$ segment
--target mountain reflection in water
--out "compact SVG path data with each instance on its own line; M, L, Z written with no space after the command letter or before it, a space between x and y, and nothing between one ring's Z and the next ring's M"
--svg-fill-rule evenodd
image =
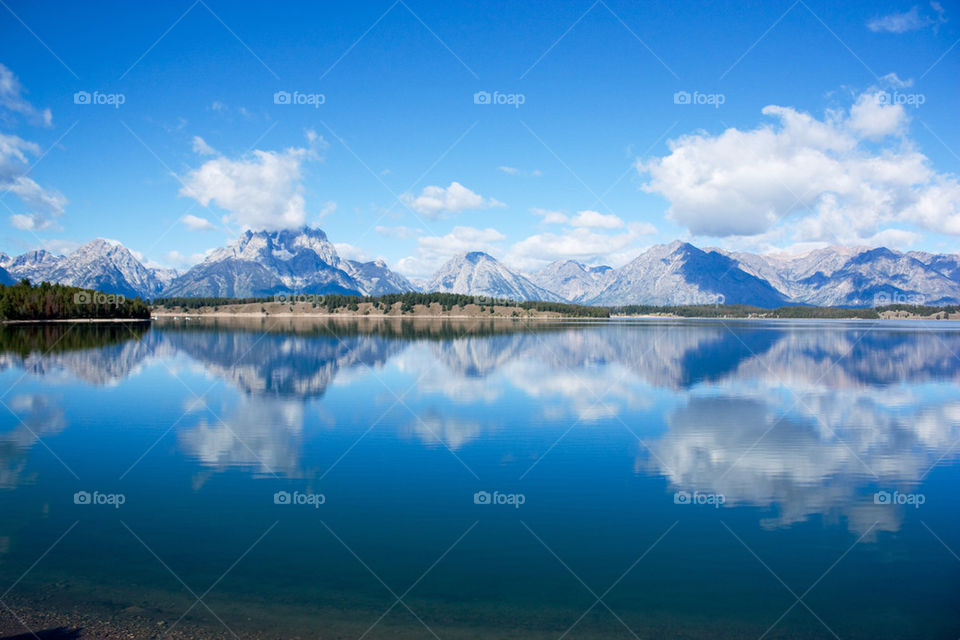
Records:
M951 462L960 430L960 400L951 392L960 375L960 332L923 324L684 321L503 323L479 322L218 319L214 321L160 321L151 326L18 326L1 329L0 368L22 370L27 375L79 381L99 387L120 385L140 371L154 366L198 368L214 385L222 383L239 394L234 401L212 409L200 388L185 390L184 415L175 428L179 449L200 466L216 472L234 468L262 475L300 477L324 467L304 454L305 420L322 415L335 429L343 407L324 407L322 399L331 385L364 385L369 398L381 396L409 413L396 421L397 436L460 452L479 440L504 441L500 457L529 461L516 467L519 475L545 451L517 441L517 434L555 424L584 429L627 429L635 438L633 472L665 477L671 490L723 493L729 505L776 507L763 526L787 526L816 514L843 515L856 532L879 520L878 530L897 530L900 512L864 502L862 493L874 486L908 487L922 481L934 465ZM70 428L55 394L14 395L7 402L23 422L0 432L0 489L22 483L25 460L40 437ZM513 424L498 406L508 402L536 408L537 423Z

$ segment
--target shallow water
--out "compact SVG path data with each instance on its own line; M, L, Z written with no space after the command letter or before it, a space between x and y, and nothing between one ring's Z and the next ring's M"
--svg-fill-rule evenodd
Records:
M956 638L960 633L960 537L957 494L960 447L960 325L951 322L699 321L637 320L556 323L266 320L162 321L150 327L20 326L0 330L0 592L2 599L52 609L118 612L129 608L173 626L179 618L237 632L264 628L284 637L580 637Z

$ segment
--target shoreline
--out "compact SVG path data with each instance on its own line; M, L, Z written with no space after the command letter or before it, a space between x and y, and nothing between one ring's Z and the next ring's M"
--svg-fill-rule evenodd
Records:
M129 322L142 323L148 323L152 321L152 316L149 318L79 318L57 319L19 320L1 320L0 324L7 325L34 324L73 323L125 323Z
M390 320L418 320L499 321L521 322L530 321L576 321L599 322L615 320L736 320L763 321L778 320L879 322L884 321L921 321L952 322L960 321L960 314L952 314L945 318L897 312L882 312L879 318L837 317L833 318L812 316L803 318L776 316L688 316L673 314L614 315L602 317L565 315L555 312L530 312L515 316L500 313L450 314L439 313L379 314L349 312L341 313L324 313L280 311L271 313L238 311L213 311L201 310L193 312L172 312L168 311L152 312L150 318L85 318L18 320L0 320L0 325L86 324L150 323L156 320L201 320L207 318L265 319L272 318L311 319Z
M184 620L171 630L166 620L153 617L148 609L132 606L114 613L71 610L40 609L33 606L12 604L9 612L0 610L0 639L29 640L36 638L95 638L99 640L162 640L231 640L273 640L283 637L241 630L236 635L221 627L199 624L189 620Z
M597 322L632 319L659 320L665 319L678 320L746 320L767 321L771 320L838 321L849 321L870 322L903 320L920 321L955 322L960 320L960 314L954 314L947 318L938 318L913 314L898 315L886 311L878 318L839 317L833 318L812 316L804 318L776 316L686 316L674 314L657 314L613 315L606 317L577 316L556 314L528 315L516 317L491 314L459 315L433 314L402 314L318 313L278 312L274 313L217 311L206 311L193 313L153 312L150 320L162 319L199 320L206 318L242 318L246 319L291 318L327 318L383 320L489 320L518 322L534 320L543 321L571 320ZM55 321L29 321L33 322L57 322Z

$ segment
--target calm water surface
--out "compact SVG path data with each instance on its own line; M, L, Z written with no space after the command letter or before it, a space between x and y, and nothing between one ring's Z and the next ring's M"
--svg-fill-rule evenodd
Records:
M46 609L111 615L129 609L172 626L180 618L224 631L270 630L282 637L601 638L957 638L960 633L960 466L960 327L955 323L629 321L544 323L267 321L156 321L152 327L25 326L0 328L0 591L5 601Z

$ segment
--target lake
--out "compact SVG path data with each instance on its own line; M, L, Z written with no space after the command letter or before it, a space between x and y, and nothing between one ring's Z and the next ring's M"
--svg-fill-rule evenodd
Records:
M960 324L951 322L611 320L518 322L498 321L229 319L156 321L151 325L27 325L0 327L0 595L2 617L21 607L123 621L132 617L160 628L209 629L211 635L322 638L956 638L960 633L960 392Z

